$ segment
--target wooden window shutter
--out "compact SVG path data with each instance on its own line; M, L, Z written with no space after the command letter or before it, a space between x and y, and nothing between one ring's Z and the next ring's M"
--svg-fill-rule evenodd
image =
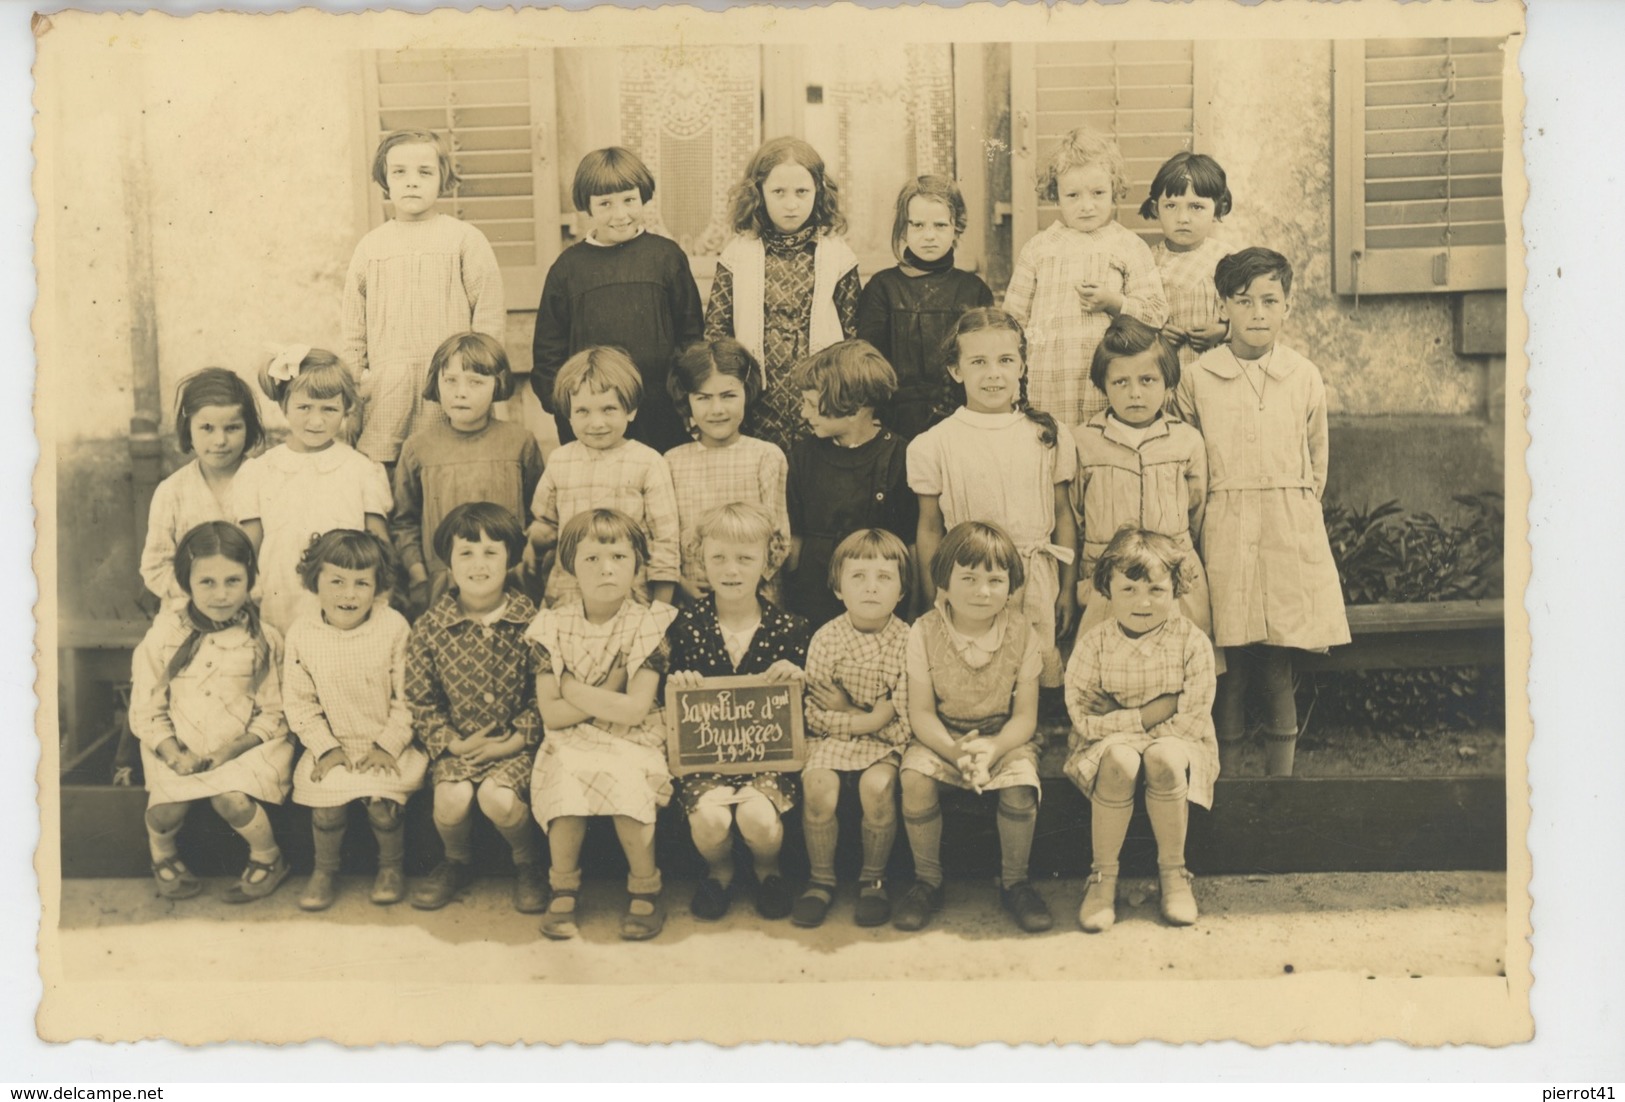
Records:
M374 52L364 70L370 138L369 155L383 135L397 129L429 129L447 137L461 184L441 202L440 209L479 228L490 242L502 268L508 309L533 310L539 297L542 278L560 248L557 169L551 146L555 116L554 79L550 50L414 50ZM386 216L384 193L369 181L371 224L378 225Z
M1012 105L1015 121L1012 192L1015 248L1056 219L1057 206L1034 196L1034 179L1067 132L1082 125L1115 136L1124 157L1130 193L1118 208L1118 221L1153 243L1160 238L1156 225L1145 223L1137 214L1158 168L1175 152L1192 149L1206 128L1207 95L1203 87L1202 47L1190 41L1024 43L1012 45Z
M1349 295L1505 289L1506 283L1506 239L1501 180L1504 138L1502 107L1503 39L1485 38L1343 40L1334 44L1334 285L1337 293Z

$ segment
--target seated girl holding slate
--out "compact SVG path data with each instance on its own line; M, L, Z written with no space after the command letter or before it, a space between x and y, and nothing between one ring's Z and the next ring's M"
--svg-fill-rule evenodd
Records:
M657 809L669 802L671 787L665 759L665 729L657 698L667 653L666 631L677 613L661 601L646 606L631 598L639 570L647 563L648 545L640 523L612 508L577 513L562 527L557 544L557 567L574 579L574 596L538 614L527 634L538 646L537 702L546 733L531 782L534 814L549 838L552 898L541 925L543 936L561 940L576 936L576 898L581 886L580 854L589 816L610 816L629 865L629 906L621 926L621 938L639 941L657 936L663 925L660 873L655 863L654 838Z
M670 630L670 688L698 687L707 676L759 675L777 681L801 680L811 634L807 621L760 599L762 582L783 560L788 547L772 516L759 506L735 502L712 509L698 521L692 557L703 569L711 592L681 612ZM696 918L718 920L729 910L734 877L733 830L735 824L752 854L757 880L756 909L763 918L782 919L790 914L793 903L791 889L780 873L779 855L783 839L782 815L795 805L796 775L768 771L745 775L692 774L682 778L679 796L696 846L710 868L693 897L690 909Z

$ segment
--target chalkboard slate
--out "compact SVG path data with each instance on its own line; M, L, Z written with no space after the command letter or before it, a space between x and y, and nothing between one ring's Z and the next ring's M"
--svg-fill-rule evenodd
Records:
M697 772L747 774L765 771L800 771L805 755L800 683L772 682L757 676L708 677L700 688L666 688L669 766L676 777Z

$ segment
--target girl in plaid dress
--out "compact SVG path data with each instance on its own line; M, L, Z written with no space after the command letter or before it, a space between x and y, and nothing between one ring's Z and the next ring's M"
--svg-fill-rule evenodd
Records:
M345 358L362 379L363 422L356 448L369 457L392 468L408 435L444 420L438 406L424 396L430 357L446 337L473 329L501 341L507 321L501 272L491 246L480 229L435 209L439 198L453 194L460 183L444 139L428 130L402 130L386 135L380 142L372 163L372 177L390 201L394 216L368 233L355 248L343 290L342 315Z
M1074 724L1065 772L1090 800L1093 864L1078 920L1085 931L1101 932L1113 925L1119 856L1131 817L1137 780L1144 775L1146 808L1157 844L1163 918L1173 925L1191 925L1199 915L1184 857L1189 802L1210 808L1220 763L1211 714L1216 682L1212 646L1203 631L1179 613L1177 602L1185 584L1181 564L1192 552L1162 534L1126 526L1111 541L1095 567L1093 581L1101 597L1110 602L1111 618L1080 637L1068 664L1065 699Z
M1161 331L1177 346L1181 366L1188 368L1201 353L1223 342L1229 329L1221 317L1221 303L1213 281L1215 266L1231 250L1210 234L1233 206L1224 169L1208 155L1181 151L1164 163L1151 183L1149 195L1140 208L1141 218L1158 223L1164 238L1151 250L1169 303L1168 320Z
M663 602L646 605L632 599L635 579L649 551L643 528L634 519L613 509L596 509L577 515L564 526L558 541L558 564L575 579L578 596L538 614L528 633L538 656L537 701L548 734L532 775L536 818L547 834L552 863L549 876L554 896L540 927L544 936L563 940L577 935L576 905L581 883L580 855L589 817L609 816L629 864L629 904L620 929L624 940L655 938L663 926L662 879L655 861L654 840L657 810L669 802L672 787L666 765L664 724L657 698L667 656L666 632L677 611Z
M629 424L636 418L642 397L641 377L631 359L618 348L592 347L575 354L564 364L555 382L554 407L567 411L578 438L553 450L534 494L527 559L534 562L561 541L560 531L573 517L600 508L611 508L631 518L643 531L647 552L641 563L647 574L647 596L657 602L670 602L679 576L680 529L677 502L669 468L659 452L626 435ZM569 570L556 561L546 579L544 604L554 608L577 600L580 593ZM644 579L639 579L636 589L642 599Z
M361 801L378 844L378 869L371 895L372 903L387 906L404 898L403 808L408 797L422 786L428 759L415 743L404 686L409 626L400 614L375 599L391 587L394 570L389 548L370 533L336 529L315 540L302 559L300 570L305 586L317 596L321 612L298 620L287 635L284 665L284 702L289 725L305 749L294 772L294 801L312 808L316 868L298 904L307 911L327 910L336 899L336 881L350 804Z
M509 570L518 562L524 545L524 530L512 514L494 503L476 502L454 507L435 532L435 552L449 567L451 586L413 626L407 656L408 697L417 731L429 757L434 796L434 822L444 846L444 859L409 897L414 908L433 910L447 905L470 880L472 815L475 804L509 844L516 870L514 905L522 913L540 913L548 902L528 804L533 759L543 732L534 694L541 660L525 633L536 609L525 595L506 586Z
M706 313L705 337L735 336L763 365L767 374L763 400L754 411L750 431L787 451L804 433L800 396L790 381L790 369L802 358L856 334L860 280L856 256L840 235L846 230L835 181L827 175L823 158L801 138L781 137L766 142L752 158L730 195L732 227L736 235L720 253Z
M908 716L913 738L901 763L902 808L917 879L894 910L893 925L901 930L921 930L943 903L940 786L998 794L997 824L1001 850L1000 902L1025 932L1041 932L1053 924L1047 905L1027 877L1040 793L1035 738L1043 642L1009 600L1024 580L1023 560L1011 538L994 525L971 521L950 530L931 560L937 605L913 624L907 644Z
M892 915L883 877L896 835L897 769L911 732L907 719L905 661L908 627L893 614L911 588L910 549L893 533L873 528L849 534L836 548L829 567L829 585L848 611L819 629L808 648L806 719L810 745L802 776L805 793L803 829L811 866L810 882L793 907L792 922L802 927L820 926L834 897L838 832L837 807L842 788L855 788L861 805L863 861L855 919L859 926L882 926Z
M672 449L665 456L675 488L682 539L680 588L689 600L699 600L709 589L693 542L699 519L718 506L736 501L760 505L770 513L783 539L790 540L790 526L786 500L788 468L785 454L776 444L741 434L741 426L748 409L762 393L761 365L737 340L727 337L695 343L680 354L667 381L671 399L694 430L695 440ZM778 591L776 571L768 581L770 599Z
M699 552L712 593L684 610L671 629L671 685L690 688L713 676L760 675L775 681L801 680L811 629L805 620L761 600L761 580L787 551L770 515L757 506L737 503L713 509L698 525ZM768 771L744 775L690 774L682 778L680 798L696 846L708 866L708 874L697 889L690 906L695 917L711 921L723 917L730 907L734 881L733 830L736 825L752 856L757 882L756 909L763 918L779 919L791 914L792 894L780 871L779 858L783 840L782 815L795 805L795 775Z
M175 578L190 594L185 608L162 610L133 656L130 726L139 742L149 800L145 818L154 877L161 897L178 900L198 895L203 885L178 856L177 837L193 802L205 799L249 845L249 859L240 879L224 893L226 902L241 903L269 895L287 876L289 867L279 848L262 803L280 804L287 798L293 754L284 719L280 688L281 636L262 624L249 595L255 580L255 553L246 535L233 524L213 520L190 530L180 541L174 555Z
M1116 205L1128 196L1123 156L1113 138L1083 127L1067 133L1038 178L1039 197L1059 205L1059 218L1024 244L1013 268L1003 307L1028 330L1031 403L1066 425L1085 421L1106 407L1106 398L1087 378L1087 363L1111 319L1129 314L1158 329L1167 319L1167 301L1155 262L1145 241L1116 221Z

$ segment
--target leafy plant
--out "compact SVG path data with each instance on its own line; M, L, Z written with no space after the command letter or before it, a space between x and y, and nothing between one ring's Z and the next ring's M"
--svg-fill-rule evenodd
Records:
M1500 597L1503 589L1504 502L1501 493L1489 491L1453 498L1467 510L1463 522L1447 525L1426 512L1407 513L1393 500L1365 510L1334 504L1325 505L1324 515L1346 602L1352 604L1403 603ZM1441 730L1499 724L1504 721L1504 671L1499 667L1437 667L1414 669L1332 672L1317 675L1314 706L1333 721L1415 736Z

